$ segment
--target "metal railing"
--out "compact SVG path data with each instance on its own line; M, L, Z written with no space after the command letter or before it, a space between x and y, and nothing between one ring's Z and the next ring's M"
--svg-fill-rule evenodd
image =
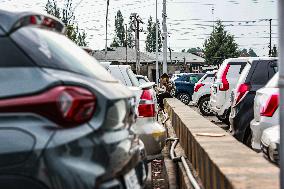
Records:
M192 173L191 170L188 165L184 156L179 156L178 158L175 154L175 148L179 141L179 139L177 138L168 138L165 142L174 141L171 145L170 150L170 157L173 162L181 162L186 172L186 174L190 182L194 188L195 189L200 189L200 187L198 183Z

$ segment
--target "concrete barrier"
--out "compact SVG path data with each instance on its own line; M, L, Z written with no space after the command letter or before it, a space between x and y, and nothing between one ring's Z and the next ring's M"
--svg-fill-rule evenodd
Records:
M263 158L261 154L258 154L239 142L229 134L199 114L188 106L186 106L177 99L165 99L165 107L177 136L180 140L180 143L188 159L198 173L202 181L203 185L206 189L279 189L279 168L270 163ZM220 135L219 137L201 136L207 133L214 135Z

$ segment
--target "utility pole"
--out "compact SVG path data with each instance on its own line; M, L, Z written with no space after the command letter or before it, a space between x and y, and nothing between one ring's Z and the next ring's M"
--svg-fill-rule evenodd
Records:
M278 83L280 90L280 95L279 99L280 99L279 111L280 115L279 114L280 120L280 151L279 155L280 161L280 189L284 189L284 99L284 50L284 37L283 35L279 35L279 50L280 48L279 55L279 83ZM283 0L279 0L278 3L278 8L279 28L279 34L283 34L284 30L284 2Z
M168 36L167 30L167 26L166 21L167 17L166 8L166 0L163 0L163 15L162 13L163 19L163 39L164 37L163 44L163 73L167 73L167 48L168 50L167 45L167 34Z
M270 27L270 37L269 50L269 56L272 56L272 19L269 19Z
M105 47L105 63L107 60L107 42L108 38L107 40L108 26L108 16L109 4L109 0L107 0L107 4L106 17L106 34L105 38L106 36Z
M142 20L140 18L137 14L138 13L132 13L131 16L133 23L134 21L135 33L135 41L136 57L136 74L140 74L140 53L139 38L140 38L139 35L141 31L142 33L142 29L140 29L140 23L143 24Z
M159 38L158 33L158 5L157 0L156 1L156 83L158 86L159 80L159 68L158 53L158 36Z
M172 51L174 50L169 47L168 50L169 48L170 55L170 59L172 65Z
M127 58L128 52L127 53L128 48L127 50L128 46L128 37L127 39L128 35L127 24L125 24L126 30L125 29L126 33L125 31L126 35L126 39L125 43L126 51L126 65L128 62L128 56Z

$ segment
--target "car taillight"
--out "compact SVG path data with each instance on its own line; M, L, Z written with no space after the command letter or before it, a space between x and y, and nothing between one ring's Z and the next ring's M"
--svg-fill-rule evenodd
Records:
M222 91L227 91L229 88L229 83L227 79L227 76L230 66L228 63L227 65L223 72L221 76L221 85L219 86L219 90Z
M194 92L198 92L199 89L205 85L203 83L199 83L195 85Z
M155 105L153 99L153 97L150 90L149 89L147 90L143 90L142 94L140 98L140 102L138 108L138 116L141 117L155 117Z
M268 117L272 117L275 112L277 109L279 105L279 94L272 94L267 100L265 103L266 104L262 107L261 107L260 111L260 115L263 116Z
M237 86L236 94L234 100L234 104L232 105L236 106L246 95L249 91L250 89L250 85L246 83L244 83Z
M34 113L42 116L58 124L63 127L70 127L78 125L86 122L90 120L95 112L96 106L96 97L93 93L88 90L84 88L72 86L58 86L41 93L29 96L20 97L8 99L4 99L0 100L0 112L5 113Z

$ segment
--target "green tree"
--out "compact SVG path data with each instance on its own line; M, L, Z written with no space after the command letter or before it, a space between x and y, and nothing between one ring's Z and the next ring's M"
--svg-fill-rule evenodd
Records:
M125 35L124 19L122 14L120 10L118 10L117 15L115 17L115 35L113 43L112 42L111 47L124 47L126 46Z
M238 57L240 54L237 43L235 41L234 36L230 34L226 31L224 26L220 20L218 20L209 38L205 40L204 46L204 50L205 60L208 64L218 65L222 63L224 59Z
M65 0L64 6L63 8L59 8L57 2L57 0L48 0L45 7L45 11L49 14L50 14L56 17L62 21L66 27L66 36L78 45L81 46L87 46L87 44L88 44L86 40L87 36L86 32L84 30L80 30L77 23L75 23L75 17L72 2L72 0Z
M248 53L250 57L257 57L257 55L252 48L250 48Z
M189 53L194 53L192 54L202 52L204 51L199 47L195 48L190 48L186 51Z
M151 16L150 17L148 20L147 31L147 35L145 43L146 43L146 51L149 52L156 52L156 22L153 22L153 20ZM159 20L158 21L158 51L161 52L162 44L161 32Z
M130 18L127 30L127 46L130 48L134 48L135 46L135 39L134 35L135 27L133 22L132 21L131 17L130 15L129 20Z
M278 51L276 46L274 44L274 46L271 52L271 56L273 57L277 57L278 55Z

